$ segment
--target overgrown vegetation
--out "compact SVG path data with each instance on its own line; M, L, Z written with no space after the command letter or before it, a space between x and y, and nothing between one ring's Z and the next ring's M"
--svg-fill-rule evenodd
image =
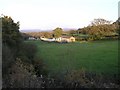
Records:
M22 87L20 86L21 84L23 79L22 79L24 76L27 77L29 76L29 74L33 76L34 75L39 75L44 72L43 68L43 64L42 60L38 59L39 57L36 58L35 54L36 56L37 49L35 45L36 44L33 44L25 43L23 38L20 32L19 31L19 22L15 23L13 19L12 21L12 18L7 16L3 16L5 17L2 17L2 44L3 42L2 49L2 68L3 74L2 72L3 80L3 88L5 87L9 87L10 84L10 87ZM16 79L14 83L12 80ZM17 80L18 82L17 84L16 82ZM39 65L39 66L37 65L38 63ZM29 80L31 79L29 78L28 78Z
M2 41L3 45L1 46L3 46L2 50L3 58L3 66L4 64L3 68L4 72L3 71L3 76L4 78L4 73L8 71L7 69L11 67L10 66L14 63L16 56L17 51L21 43L21 38L18 28L19 30L19 22L15 23L14 22L11 17L5 16L3 17L2 18Z

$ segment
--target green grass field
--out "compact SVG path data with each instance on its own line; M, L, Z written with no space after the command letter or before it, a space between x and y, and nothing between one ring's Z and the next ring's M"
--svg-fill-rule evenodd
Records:
M63 72L67 70L78 70L82 68L86 70L87 71L91 72L100 73L113 74L117 74L118 72L118 40L114 41L110 40L112 41L98 41L83 43L78 42L72 43L61 44L59 43L51 43L40 41L26 41L28 42L36 44L38 48L38 52L37 55L41 57L42 61L43 59L45 63L46 64L48 69L50 72L51 73L56 73Z

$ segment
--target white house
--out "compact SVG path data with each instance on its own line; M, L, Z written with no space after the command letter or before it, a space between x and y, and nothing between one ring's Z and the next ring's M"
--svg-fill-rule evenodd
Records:
M54 39L58 42L75 42L75 38L71 36L61 36L61 37Z
M41 37L40 39L43 41L46 41L50 42L55 41L55 38L50 39L48 38Z
M75 42L75 38L71 36L60 36L62 37L49 39L44 37L39 38L43 41L54 42L52 41L59 42Z
M33 37L29 37L29 40L35 40L35 38Z

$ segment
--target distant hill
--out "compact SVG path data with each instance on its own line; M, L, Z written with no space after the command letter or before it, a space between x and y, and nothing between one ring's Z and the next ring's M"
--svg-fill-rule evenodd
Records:
M20 32L26 32L24 33L31 32L40 32L42 30L36 29L27 29L29 30L26 29L24 30L20 30Z
M20 30L20 32L25 32L23 33L32 32L40 32L45 31L49 31L49 32L53 30L47 30L35 29L23 29L25 30ZM65 31L74 30L78 30L75 28L61 28Z
M65 31L74 30L78 30L75 28L61 28Z
M23 30L20 30L20 32L25 32L23 33L32 32L39 32L46 31L50 31L52 30L47 30L35 29L27 29Z

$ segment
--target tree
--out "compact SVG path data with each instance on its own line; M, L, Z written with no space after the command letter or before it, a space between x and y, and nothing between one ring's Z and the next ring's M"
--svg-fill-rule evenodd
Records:
M2 45L2 70L5 72L2 73L3 77L5 76L8 71L9 67L10 68L13 63L15 59L14 60L13 54L11 50L8 46L4 45Z
M42 32L42 35L47 38L52 38L52 34L49 32Z
M83 34L87 34L91 35L94 39L101 39L103 37L110 36L110 37L114 36L112 37L116 36L119 31L119 29L118 20L112 24L110 24L110 21L104 19L98 18L99 19L95 19L90 23L92 24L88 26L83 28L80 30L79 31Z
M119 16L118 20L116 20L113 24L114 28L115 28L117 33L120 34L120 18Z
M114 34L112 33L115 33L115 25L111 24L111 21L110 21L100 18L96 19L95 19L91 22L91 26L92 25L88 31L89 34L94 35L97 37L99 37L108 36L109 34L109 36Z
M55 38L57 38L61 36L63 32L62 28L57 27L57 28L53 30L53 34Z
M21 35L19 31L19 22L15 23L13 19L11 17L5 16L3 16L1 17L2 21L2 54L3 58L2 56L3 69L2 67L3 71L7 71L8 72L7 68L8 70L13 63L16 57L16 53L18 52L18 48L21 42Z
M70 34L72 35L77 34L77 31L75 30L70 30Z
M92 26L96 26L100 25L109 24L112 22L101 18L97 18L99 19L94 19L91 23Z
M12 18L7 16L3 16L2 19L2 40L3 44L6 44L10 47L16 47L18 43L20 43L22 38L20 33L19 30L19 22L15 23L13 19Z

